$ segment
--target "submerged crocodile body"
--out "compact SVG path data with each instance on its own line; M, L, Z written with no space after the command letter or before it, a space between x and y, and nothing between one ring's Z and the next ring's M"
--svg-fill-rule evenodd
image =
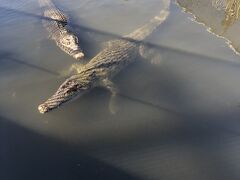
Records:
M44 26L50 34L51 39L53 39L60 48L65 52L76 59L81 60L84 56L84 54L81 49L78 40L77 36L72 33L68 28L67 23L67 19L65 15L58 9L56 7L51 1L52 0L39 0L39 3L43 11L43 15L46 19L43 20L43 24Z
M121 39L114 40L109 42L106 48L103 50L85 65L78 69L78 73L72 76L65 81L59 88L56 93L45 102L38 107L40 113L45 113L53 109L58 107L64 103L82 95L97 86L102 86L108 89L112 94L112 99L117 93L117 89L111 79L118 73L131 63L135 61L139 53L139 42L146 38L149 35L166 19L169 13L168 9L166 8L161 11L159 15L150 20L150 22L126 36Z

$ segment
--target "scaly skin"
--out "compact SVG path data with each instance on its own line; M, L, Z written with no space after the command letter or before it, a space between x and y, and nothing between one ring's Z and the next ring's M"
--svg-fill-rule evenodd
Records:
M78 69L78 73L67 79L59 88L56 93L45 102L38 107L40 113L45 113L53 109L58 107L64 103L71 100L76 97L80 96L85 93L97 86L103 86L110 90L113 96L117 95L116 94L116 89L114 85L111 80L114 76L130 64L134 62L139 53L139 45L135 42L142 40L152 33L153 30L157 27L165 20L168 15L168 11L162 10L159 15L154 18L147 24L138 29L132 33L126 36L122 39L111 41L105 49L103 50L88 63L82 67ZM132 39L131 41L126 39Z
M67 19L63 13L58 9L55 6L50 0L39 0L39 3L43 10L43 14L47 19L48 20L43 20L43 24L44 26L50 34L50 36L62 50L71 56L78 60L83 59L84 55L80 47L77 36L73 34L69 29L68 31L67 23Z

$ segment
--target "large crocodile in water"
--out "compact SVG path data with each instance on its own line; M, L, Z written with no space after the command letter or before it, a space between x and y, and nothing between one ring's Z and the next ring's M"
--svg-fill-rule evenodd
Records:
M65 52L76 59L81 60L84 56L84 54L81 49L79 43L77 36L72 33L68 28L67 23L67 19L65 15L50 1L52 0L39 0L39 3L43 11L43 16L46 18L42 21L44 26L50 34L51 39L53 39L60 48Z
M78 73L72 76L65 81L59 88L54 95L45 102L38 107L39 113L45 113L60 106L60 105L82 95L97 86L102 86L108 89L112 93L111 100L115 97L117 93L117 89L111 79L118 73L131 63L135 61L140 49L139 42L146 38L148 36L168 17L169 11L168 12L169 1L167 0L167 7L160 11L160 13L152 19L146 24L128 35L124 36L123 38L111 41L108 43L107 47L98 54L85 65L78 69Z

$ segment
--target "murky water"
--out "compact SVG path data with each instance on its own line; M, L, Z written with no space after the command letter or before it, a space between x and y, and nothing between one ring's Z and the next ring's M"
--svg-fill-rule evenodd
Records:
M191 20L192 15L182 12L181 8L173 1L170 6L170 17L146 40L150 45L149 50L154 50L157 64L152 64L150 59L141 59L117 76L114 80L121 92L117 99L118 111L114 116L108 110L110 93L100 88L95 89L81 98L45 115L40 114L36 107L49 97L68 76L68 69L76 61L60 50L48 37L47 31L43 27L41 21L41 12L37 1L10 0L0 0L0 123L0 179L6 180L21 179L161 179L173 180L212 179L240 179L239 169L240 133L239 126L240 106L240 58L228 45L225 40L206 31L206 27ZM120 0L116 1L108 0L93 0L71 1L58 0L54 1L69 17L73 29L78 35L89 60L104 47L104 42L129 33L144 24L162 8L162 0ZM206 6L210 8L201 11L208 20L214 21L221 18L218 13L212 13L210 6ZM238 33L229 29L228 35L238 43ZM189 3L194 1L180 1L177 3ZM236 20L236 26L240 23ZM206 23L210 28L211 24Z

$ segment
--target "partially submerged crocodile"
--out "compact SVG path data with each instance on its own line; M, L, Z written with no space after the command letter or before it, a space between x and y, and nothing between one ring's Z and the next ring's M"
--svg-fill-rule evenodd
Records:
M72 33L68 28L67 23L67 19L65 15L50 1L52 0L39 0L39 3L43 11L43 15L46 19L43 20L43 24L44 26L50 34L51 39L53 39L60 48L65 52L76 59L81 59L84 57L84 53L83 53L81 48L80 47L77 36Z
M72 76L65 81L59 88L54 95L45 102L38 107L39 113L45 113L53 109L58 107L64 103L82 95L97 86L102 86L108 89L112 93L111 100L115 97L117 93L117 89L111 79L118 73L131 63L135 61L139 53L140 48L139 42L146 38L148 36L168 17L169 11L168 12L169 1L167 0L167 7L160 11L159 15L156 16L148 23L128 35L125 36L121 39L114 40L109 42L106 48L103 50L85 65L78 69L78 73Z

